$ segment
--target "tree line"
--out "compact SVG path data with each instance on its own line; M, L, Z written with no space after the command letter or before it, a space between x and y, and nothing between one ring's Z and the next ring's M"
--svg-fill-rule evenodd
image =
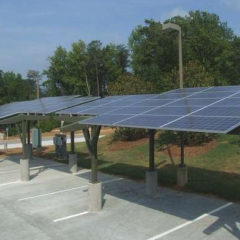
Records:
M73 94L103 96L111 94L158 93L178 87L179 80L178 71L178 40L176 31L172 31L168 32L162 31L162 23L149 18L143 25L136 26L129 37L128 45L121 44L119 45L110 43L104 46L99 40L95 40L87 44L82 40L72 43L71 49L68 50L62 46L57 47L53 55L48 58L49 66L43 73L29 72L27 79L22 79L21 75L10 72L0 72L0 104L6 102L26 99L35 98L37 90L35 84L42 74L47 78L41 89L41 95L53 96ZM206 86L217 85L235 85L240 84L240 39L226 23L221 21L218 15L210 13L198 11L191 11L187 16L183 17L178 16L165 21L179 24L182 29L183 41L184 83L184 87Z

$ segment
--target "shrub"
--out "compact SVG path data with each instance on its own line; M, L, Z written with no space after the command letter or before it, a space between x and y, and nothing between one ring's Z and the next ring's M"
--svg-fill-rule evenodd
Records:
M179 132L169 131L165 131L161 133L160 132L158 139L158 144L160 147L169 146L175 144L180 145L181 143L181 135L184 134L184 145L189 146L200 146L213 140L216 135L214 134L203 133L189 132Z
M146 130L144 129L126 128L116 128L115 132L113 136L113 141L133 141L146 137L148 135Z
M48 120L40 121L40 128L42 131L43 132L49 132L53 130L55 128L61 127L60 126L60 122L53 119ZM39 126L36 123L35 127Z

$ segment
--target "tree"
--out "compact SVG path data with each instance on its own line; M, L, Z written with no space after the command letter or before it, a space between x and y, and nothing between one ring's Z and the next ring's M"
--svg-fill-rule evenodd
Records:
M67 78L66 82L68 82L69 87L68 87L70 94L91 95L91 87L88 78L87 70L86 66L89 60L89 56L88 58L86 43L85 45L84 41L79 40L78 42L74 42L72 45L71 49L68 53L68 71Z
M87 48L87 52L89 57L89 61L87 66L88 72L92 77L93 80L95 77L96 87L97 88L94 88L95 95L100 96L100 74L101 68L103 64L102 61L102 44L99 40L95 40L88 44Z
M42 76L39 71L33 70L29 70L27 74L27 78L32 81L33 81L36 87L36 97L37 99L40 98L40 82L42 78Z
M214 85L224 85L234 82L228 72L232 70L234 59L237 53L233 51L233 44L238 45L234 35L233 31L228 27L226 23L220 21L220 19L217 15L199 11L191 11L188 16L182 17L175 17L168 20L165 22L172 22L181 26L183 34L183 59L185 64L191 61L198 61L214 79ZM153 20L145 20L145 26L139 26L134 29L129 39L129 44L132 55L132 62L133 72L139 75L146 81L153 81L158 87L160 91L165 87L164 79L173 69L178 67L178 52L177 32L173 31L166 33L162 31L162 24Z
M0 70L0 102L1 106L3 104L12 102L17 101L29 100L33 99L34 89L34 87L30 80L27 80L23 79L21 75L11 72L4 72Z
M44 71L44 73L48 78L48 80L44 82L44 85L47 89L48 94L51 96L66 95L67 93L67 89L66 85L65 80L64 80L67 74L67 69L68 65L67 60L68 54L66 49L60 46L55 50L55 51L53 56L49 57L48 60L50 64L49 68L48 69Z
M199 62L195 61L190 61L183 67L184 77L184 87L200 87L213 86L214 84L214 78L209 74L205 68L206 67L201 66ZM165 86L163 90L168 91L174 89L179 88L179 81L180 81L178 68L174 68L169 75L167 75L164 79Z
M84 41L79 40L79 41L73 43L70 51L68 51L62 47L58 47L54 53L54 55L48 58L50 65L48 69L44 71L44 73L48 79L44 84L49 95L81 94L82 95L99 95L104 96L108 84L116 80L121 74L126 73L129 65L129 50L123 45L119 45L109 44L103 47L101 42L97 40L90 42L87 46Z
M116 81L108 85L108 94L111 95L127 95L140 94L144 94L153 93L154 89L154 88L153 84L149 82L147 83L140 78L131 74L127 74L120 76Z

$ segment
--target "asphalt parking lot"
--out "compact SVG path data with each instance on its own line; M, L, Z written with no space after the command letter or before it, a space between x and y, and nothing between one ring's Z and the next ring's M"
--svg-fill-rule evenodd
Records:
M31 174L31 182L20 182L19 162L20 156L13 156L0 159L0 240L7 240L76 240L82 239L87 240L147 240L162 239L166 240L205 239L229 240L240 239L240 205L222 200L195 194L181 192L159 187L157 195L149 198L145 193L145 184L115 176L100 173L99 178L103 183L103 193L104 203L103 210L98 213L88 213L88 198L87 185L90 178L90 171L82 169L76 174L69 173L67 165L47 160L36 158L30 162Z

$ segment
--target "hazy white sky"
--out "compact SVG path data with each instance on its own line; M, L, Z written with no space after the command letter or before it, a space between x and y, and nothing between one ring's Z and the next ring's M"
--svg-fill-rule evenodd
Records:
M32 69L41 71L48 66L47 57L52 55L56 47L60 45L69 49L72 42L82 39L88 43L92 40L100 40L105 44L110 42L117 43L127 43L131 31L138 25L144 23L144 19L151 19L163 21L170 17L178 15L186 15L189 10L204 10L209 12L218 14L222 21L228 22L228 26L232 28L236 34L240 36L240 0L138 0L44 0L0 0L0 70L19 72L25 77L28 70Z

